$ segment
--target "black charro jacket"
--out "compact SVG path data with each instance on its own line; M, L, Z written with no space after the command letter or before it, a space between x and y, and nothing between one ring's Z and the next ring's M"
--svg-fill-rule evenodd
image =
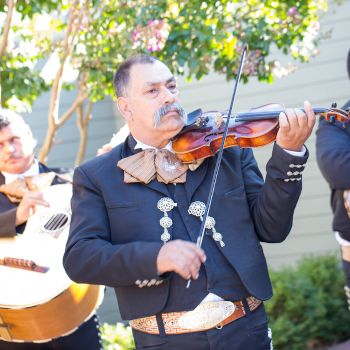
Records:
M72 212L70 232L63 261L67 274L76 282L95 284L104 284L115 288L122 319L131 319L160 313L166 304L172 279L168 277L162 280L157 274L156 259L162 244L160 237L162 230L159 223L162 214L157 208L158 200L169 195L168 185L153 180L147 185L139 183L125 184L123 180L123 171L116 166L119 160L134 153L135 140L130 135L123 144L117 146L108 153L98 157L75 169L73 183ZM272 156L267 165L267 175L264 183L251 150L237 147L225 149L210 213L216 220L216 228L224 237L225 246L221 249L229 264L233 266L248 292L259 299L265 300L271 297L272 290L264 255L260 242L282 242L291 230L293 213L302 189L300 173L304 168L308 153L303 157L294 157L275 145ZM190 240L195 241L199 232L200 222L197 218L192 218L187 211L190 203L197 200L206 202L216 158L208 158L195 172L188 171L187 180L184 186L187 198L168 214L171 218L173 210L179 210ZM140 281L154 281L141 288Z

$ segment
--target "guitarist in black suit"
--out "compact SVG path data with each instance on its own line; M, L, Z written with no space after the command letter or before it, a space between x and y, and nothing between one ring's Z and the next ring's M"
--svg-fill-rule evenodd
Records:
M26 176L32 176L53 171L57 173L65 172L65 169L50 169L36 160L34 156L34 149L36 142L32 135L30 128L24 121L22 117L11 111L0 108L0 185L9 184ZM57 338L45 343L17 343L0 340L0 350L81 350L97 350L101 348L97 317L94 316L85 322L71 334ZM13 236L19 233L23 232L27 220L32 213L36 205L42 205L47 206L48 204L43 198L42 192L34 192L26 191L21 195L18 188L20 199L18 203L13 203L13 196L9 196L4 193L0 193L0 237L4 237ZM65 182L56 176L51 183L56 184Z

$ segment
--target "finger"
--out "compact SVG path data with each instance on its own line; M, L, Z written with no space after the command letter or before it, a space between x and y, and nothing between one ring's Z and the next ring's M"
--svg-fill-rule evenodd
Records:
M34 198L30 198L32 199L26 199L28 200L24 201L24 205L34 207L32 206L41 205L47 207L49 207L50 206L48 202L42 199Z
M187 261L188 262L184 262L181 264L179 264L178 268L175 269L175 273L176 272L183 278L188 280L191 279L195 280L197 279L199 275L200 263L196 262L193 262L191 263Z
M287 117L284 111L279 114L279 128L284 132L288 131L290 128L289 122Z
M190 252L200 259L201 262L205 262L206 260L206 255L203 249L200 248L196 245L192 245L188 247Z
M295 109L295 112L299 128L304 131L307 129L308 129L307 118L306 113L299 109Z
M201 262L198 258L194 260L189 264L189 268L191 273L192 279L197 279L198 277L199 271L201 266Z
M47 202L43 200L41 200L37 202L36 205L40 205L46 207L50 207L50 204Z
M309 101L304 101L304 107L307 117L307 118L308 127L311 129L314 127L316 120L315 114Z
M48 202L43 198L43 193L41 192L29 192L27 196L23 198L24 200L34 204L35 205L41 205L47 207L49 207L50 206Z
M198 277L198 273L201 266L202 262L199 256L193 251L187 248L183 248L181 252L173 252L172 251L173 255L171 259L173 262L175 272L176 272L184 278L186 279L190 278L195 279Z
M205 262L206 258L206 255L203 249L199 248L195 243L186 241L178 240L172 242L177 242L177 250L178 248L180 253L183 249L186 249L187 252L192 253L199 257L202 262Z
M287 109L286 110L286 115L290 126L290 130L294 130L299 127L298 120L296 113L297 112L293 109L289 108Z
M192 278L192 273L188 265L184 262L183 263L179 263L175 268L174 271L184 279L188 280Z
M194 250L192 247L184 247L182 251L182 252L186 258L190 261L197 262L199 266L206 261L206 256L203 250L197 247L196 246Z
M23 199L39 198L43 198L43 193L39 191L35 191L31 192L27 192L23 197Z

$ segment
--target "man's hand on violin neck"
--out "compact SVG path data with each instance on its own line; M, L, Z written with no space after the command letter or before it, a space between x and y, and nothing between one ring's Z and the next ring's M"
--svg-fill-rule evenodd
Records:
M305 100L304 105L305 114L301 109L286 109L285 112L280 113L279 120L279 130L276 139L276 143L282 148L286 150L293 151L301 151L303 146L303 145L310 135L315 124L315 115L312 108L310 103Z
M195 244L193 242L189 242L181 240L175 240L167 243L163 245L158 254L157 261L157 266L158 274L160 275L165 273L174 271L186 280L198 278L199 271L201 264L205 262L206 258L204 251Z

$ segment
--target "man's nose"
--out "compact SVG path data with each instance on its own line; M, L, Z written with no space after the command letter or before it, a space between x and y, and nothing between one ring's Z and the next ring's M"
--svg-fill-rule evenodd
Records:
M175 101L175 97L173 93L168 89L166 89L168 88L164 89L163 96L163 103L166 104L173 104Z
M4 148L5 152L13 154L11 153L14 153L15 149L14 145L12 144L14 143L8 142L4 144L6 145L5 146Z

